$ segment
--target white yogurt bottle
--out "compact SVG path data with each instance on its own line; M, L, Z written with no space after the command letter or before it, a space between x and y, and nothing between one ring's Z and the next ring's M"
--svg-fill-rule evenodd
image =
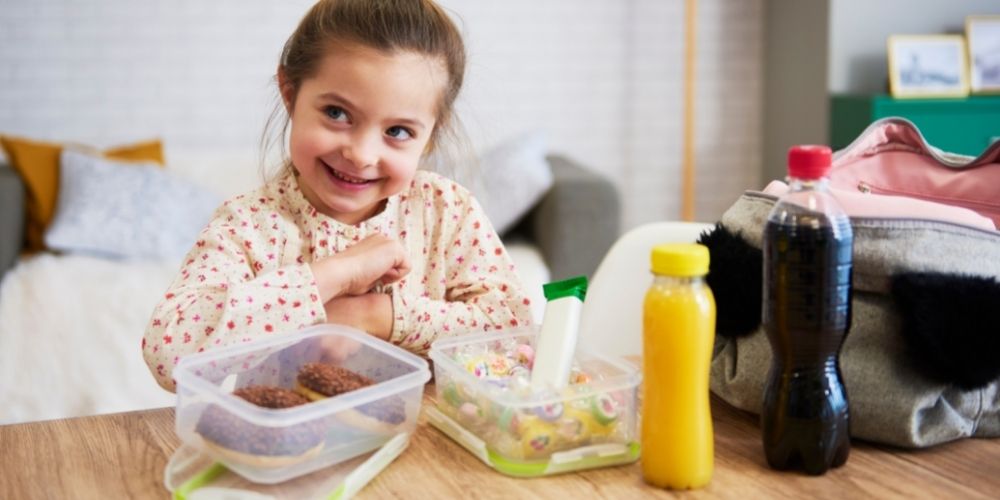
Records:
M541 329L536 342L535 356L531 379L531 385L538 388L550 387L558 389L568 385L569 378L577 342L581 311L587 288L587 276L579 276L565 280L546 284L542 288L547 301Z

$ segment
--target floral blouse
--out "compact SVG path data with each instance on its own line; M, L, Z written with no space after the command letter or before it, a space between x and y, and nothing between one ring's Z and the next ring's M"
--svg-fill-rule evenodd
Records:
M403 279L379 290L391 294L394 318L390 341L418 354L426 353L435 338L530 325L530 302L523 291L512 262L480 206L463 187L435 173L418 171L408 190L389 198L382 212L356 225L348 225L319 213L303 196L294 174L289 173L248 194L237 196L220 207L184 260L179 274L153 312L141 345L146 361L161 386L173 391L172 370L182 356L212 348L293 331L328 320L309 263L345 249L369 235L379 232L397 239L410 251L411 271Z

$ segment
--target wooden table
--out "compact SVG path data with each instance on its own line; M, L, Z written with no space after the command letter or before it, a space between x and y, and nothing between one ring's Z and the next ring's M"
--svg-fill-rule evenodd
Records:
M854 441L848 464L819 477L770 470L764 461L757 418L713 399L715 442L715 474L708 488L684 495L695 497L774 498L857 498L861 497L948 498L995 498L1000 492L1000 440L967 440L921 451L908 451ZM4 426L0 426L0 498L167 498L162 475L169 456L180 444L173 430L174 409L162 409ZM639 463L536 479L513 479L493 471L429 424L423 414L408 449L360 493L361 498L634 498L642 496L667 498L678 494L649 487L642 482ZM432 404L429 385L424 404Z

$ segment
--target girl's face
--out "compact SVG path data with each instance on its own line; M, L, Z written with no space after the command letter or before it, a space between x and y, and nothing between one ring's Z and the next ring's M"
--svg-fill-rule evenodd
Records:
M303 80L293 102L279 73L279 82L291 117L290 152L292 163L299 174L299 185L308 201L320 212L344 223L356 224L379 212L384 200L409 186L436 124L437 108L448 76L440 60L412 52L385 53L364 46L338 44L319 65L315 76Z

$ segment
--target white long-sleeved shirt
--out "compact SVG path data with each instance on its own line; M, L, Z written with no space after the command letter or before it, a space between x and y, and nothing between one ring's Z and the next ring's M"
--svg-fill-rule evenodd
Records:
M440 175L419 170L408 190L388 198L383 211L356 225L346 225L318 212L303 195L293 174L285 175L248 194L237 196L220 207L184 260L179 274L154 311L141 344L145 360L162 387L173 391L172 370L181 357L195 352L277 334L288 333L317 323L336 322L336 318L327 318L309 263L345 249L369 235L379 233L398 239L409 252L412 269L406 277L381 291L392 295L393 323L390 341L418 354L426 352L434 339L445 336L526 326L531 323L530 302L523 291L511 260L480 206L464 188Z

